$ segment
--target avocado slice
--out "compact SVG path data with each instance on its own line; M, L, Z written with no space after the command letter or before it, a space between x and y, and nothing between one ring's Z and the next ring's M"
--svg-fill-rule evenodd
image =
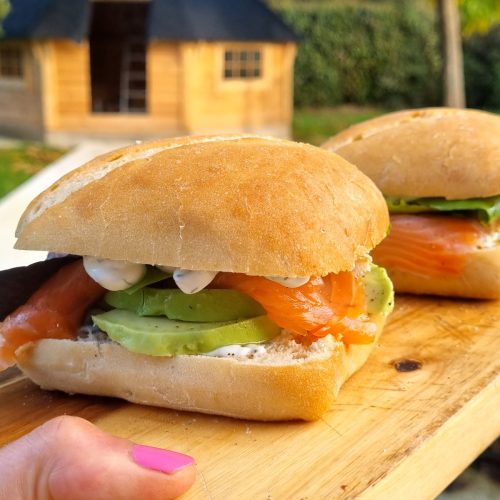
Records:
M385 269L372 263L370 271L365 274L362 278L367 304L367 310L369 314L380 314L387 315L393 310L394 304L394 296L393 285L387 274Z
M259 343L272 339L280 333L281 329L265 315L250 319L234 322L194 323L175 321L159 317L142 317L130 311L116 309L92 317L94 323L112 339L120 344L129 351L156 356L171 356L185 354L196 354L209 352L223 346L237 344Z
M186 294L177 289L165 289L143 288L130 294L125 291L109 292L105 295L104 299L107 304L119 309L124 309L135 313L141 316L165 316L170 319L193 322L216 322L231 321L259 316L265 314L264 309L255 301L246 295L236 291L215 289L203 290L195 294Z

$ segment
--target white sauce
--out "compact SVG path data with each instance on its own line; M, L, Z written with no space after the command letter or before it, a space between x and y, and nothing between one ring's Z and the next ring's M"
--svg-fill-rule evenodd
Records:
M118 261L107 259L101 259L87 256L83 258L85 270L95 281L108 290L115 291L127 289L134 285L142 279L146 272L146 266L142 264L133 263L125 261ZM181 290L187 294L193 294L202 290L210 284L218 273L215 271L209 271L189 270L168 266L158 265L157 267L167 273L172 273L174 281ZM265 278L289 288L294 288L299 287L305 284L309 281L310 277L283 277L267 276Z
M270 280L288 288L296 288L301 286L307 283L310 279L310 277L297 277L293 278L287 277L282 277L266 276L266 279Z
M176 269L173 273L173 279L182 292L189 294L193 294L202 290L213 281L217 273L216 271L197 271L181 269Z
M478 246L478 248L483 249L493 248L494 247L500 244L500 233L498 232L493 232L484 236Z
M146 272L146 266L142 264L133 263L125 261L118 261L106 259L99 259L94 257L84 256L83 261L84 268L89 276L107 290L114 291L124 290L139 282L144 276Z
M265 346L257 344L249 344L245 345L232 345L224 346L207 353L205 353L202 355L217 357L243 357L247 356L251 354L264 354L266 350Z

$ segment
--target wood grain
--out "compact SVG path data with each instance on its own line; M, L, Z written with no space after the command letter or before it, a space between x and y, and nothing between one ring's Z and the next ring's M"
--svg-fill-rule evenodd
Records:
M365 367L347 382L334 408L318 422L258 423L144 407L111 400L43 392L17 374L0 383L0 444L16 438L53 416L65 413L80 415L94 422L104 430L141 443L172 448L195 456L198 464L198 481L185 498L235 499L392 498L418 499L433 498L500 433L499 331L500 303L425 299L401 297L380 343ZM418 362L414 371L398 372L394 365L405 360Z
M22 138L39 138L43 128L42 102L40 97L41 87L39 68L39 60L35 45L25 41L18 40L14 41L2 41L2 47L10 47L21 50L23 55L23 78L5 77L0 78L0 127L2 134Z
M93 135L154 136L176 135L188 133L213 133L243 131L288 135L293 108L293 65L297 44L292 43L175 41L151 41L147 47L147 112L142 114L106 113L92 113L89 42L75 43L69 40L48 40L37 44L38 63L43 77L43 86L36 81L36 92L30 97L24 87L21 93L0 88L0 103L6 104L2 110L9 110L9 121L17 120L24 129L28 127L27 116L33 121L33 113L26 112L26 102L37 109L37 131L85 133ZM262 54L262 73L261 78L224 80L224 52L232 50L260 50ZM0 116L0 126L5 121Z

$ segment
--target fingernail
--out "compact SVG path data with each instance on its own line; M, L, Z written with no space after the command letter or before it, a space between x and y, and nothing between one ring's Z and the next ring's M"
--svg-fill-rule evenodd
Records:
M141 466L149 469L163 472L168 474L172 474L190 465L194 464L194 459L190 456L180 453L168 450L152 447L140 445L134 445L132 448L132 458L134 462Z

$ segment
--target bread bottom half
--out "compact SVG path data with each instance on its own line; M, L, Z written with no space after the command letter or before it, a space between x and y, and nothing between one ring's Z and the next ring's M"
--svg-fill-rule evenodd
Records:
M434 295L484 299L500 299L500 247L476 250L468 254L465 266L460 274L455 276L426 276L413 274L394 268L387 264L381 263L386 269L396 292L403 293L426 294Z
M324 339L315 346L306 348L291 341L283 342L264 356L240 358L219 358L201 355L184 355L172 357L155 357L130 352L116 343L108 342L45 339L34 343L25 344L16 351L17 363L26 375L44 389L122 398L131 402L162 407L264 421L303 419L314 420L330 409L343 383L364 364L377 342L385 321L385 316L378 316L376 320L378 328L376 340L371 344L345 347L343 343Z

